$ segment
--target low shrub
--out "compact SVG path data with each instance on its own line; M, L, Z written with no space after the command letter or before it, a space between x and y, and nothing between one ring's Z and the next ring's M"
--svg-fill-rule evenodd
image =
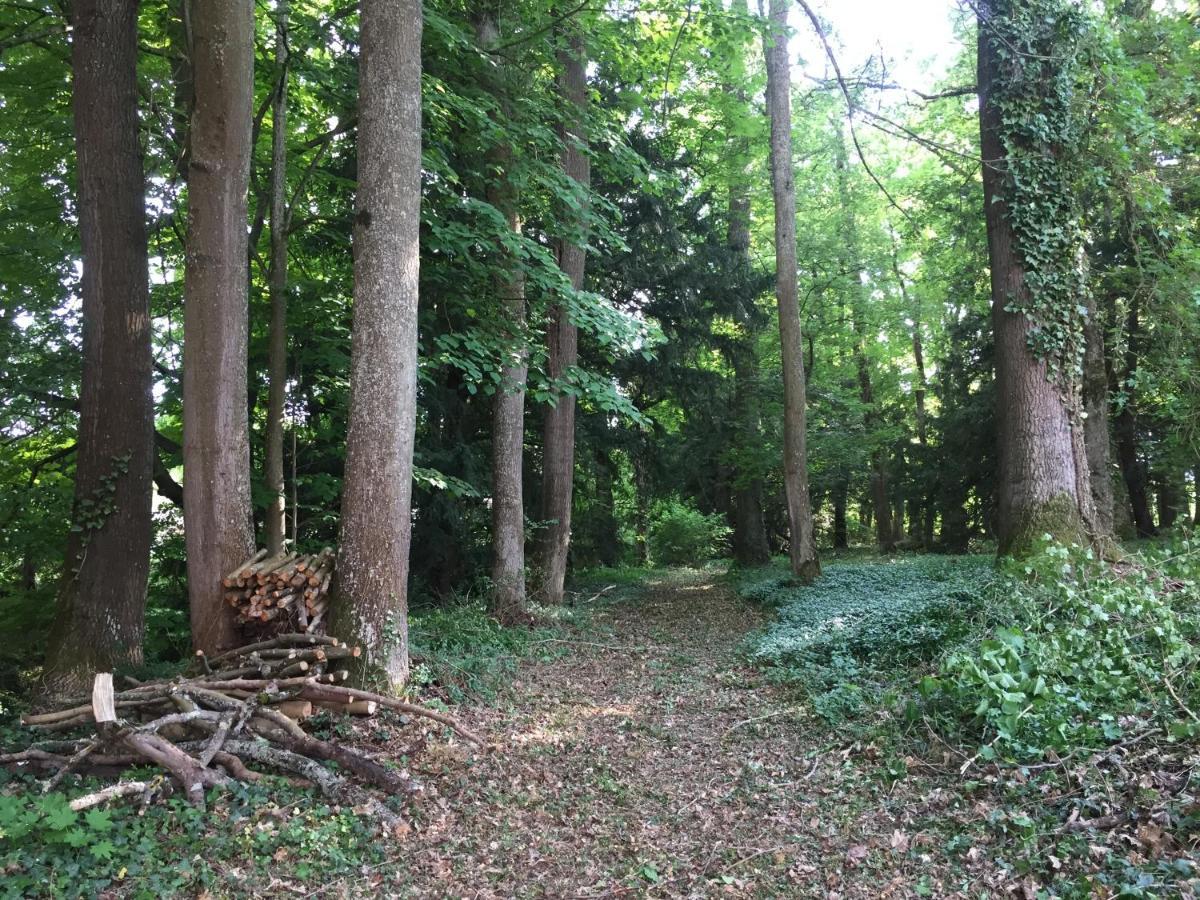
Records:
M746 599L779 607L776 619L756 642L752 654L758 662L772 665L822 667L841 655L875 667L931 658L969 630L972 619L982 608L990 586L995 580L990 559L983 557L924 556L885 561L832 564L813 585L804 586L783 573L742 583L740 591Z
M1167 550L1151 550L1114 566L1095 559L1089 550L1049 545L1033 558L1006 566L1007 625L993 628L983 640L945 655L936 674L923 680L921 690L927 709L940 716L942 725L963 739L982 742L981 758L1035 759L1052 749L1059 752L1106 743L1122 738L1125 717L1136 716L1143 726L1147 718L1178 737L1194 735L1200 727L1187 699L1198 689L1196 640L1200 633L1200 545L1184 541Z
M813 711L830 724L839 724L869 712L892 683L914 680L907 667L935 659L948 646L982 629L996 577L989 557L928 556L834 563L811 585L800 584L782 567L739 571L734 574L736 590L746 599L777 608L775 620L753 640L747 651L754 662L768 668L768 678L800 686L808 695Z
M650 557L654 565L694 565L712 559L725 551L731 529L720 514L705 514L678 498L657 503L651 513L648 537Z
M414 664L410 682L415 689L436 688L451 702L460 702L470 695L490 702L510 679L520 658L530 653L537 641L547 635L550 631L502 626L489 616L483 602L462 601L437 607L412 611L409 622L409 642Z

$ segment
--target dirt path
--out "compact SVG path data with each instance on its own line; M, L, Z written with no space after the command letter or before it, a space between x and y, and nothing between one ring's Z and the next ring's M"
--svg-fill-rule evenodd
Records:
M692 573L648 584L639 600L600 605L590 628L557 659L523 666L506 708L463 711L467 719L499 741L501 751L469 761L456 749L433 745L414 764L413 772L430 787L415 807L414 833L404 841L403 862L364 879L379 893L406 896L506 897L912 896L922 876L920 856L908 847L903 810L890 811L887 785L878 780L861 749L814 725L798 701L740 662L737 647L762 621L763 612L742 602L712 578Z

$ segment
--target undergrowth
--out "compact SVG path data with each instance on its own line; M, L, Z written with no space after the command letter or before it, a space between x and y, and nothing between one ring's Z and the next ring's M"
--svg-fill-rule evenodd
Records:
M147 898L170 896L255 895L270 892L274 874L284 868L290 877L321 882L360 871L363 866L384 859L385 845L377 839L372 821L348 808L332 808L283 779L271 778L252 785L236 783L229 789L211 794L209 810L205 813L176 798L135 810L129 807L95 808L80 813L70 809L68 795L58 792L43 794L36 782L0 772L0 898L125 896ZM80 785L79 794L101 783L89 779Z
M835 563L812 585L801 584L780 564L760 570L738 570L733 575L735 589L748 600L776 608L776 616L766 630L754 638L748 650L752 661L767 668L773 680L796 683L808 692L814 711L835 725L868 709L867 697L915 664L933 660L947 645L961 640L988 620L996 579L989 557L922 556Z
M775 622L755 638L748 653L774 677L805 690L812 711L831 724L856 723L843 737L876 749L888 781L908 778L910 764L939 775L949 794L964 797L964 815L940 818L946 852L967 867L990 858L995 876L1032 897L1147 897L1200 895L1196 849L1200 842L1200 794L1192 785L1200 727L1200 541L1180 536L1168 547L1145 546L1115 565L1094 558L1089 551L1048 544L1020 563L982 558L910 558L893 561L836 563L812 586L795 585L781 568L733 575L741 595L779 608Z

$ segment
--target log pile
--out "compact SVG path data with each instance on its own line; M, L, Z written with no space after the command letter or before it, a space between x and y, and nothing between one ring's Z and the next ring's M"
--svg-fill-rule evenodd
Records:
M335 564L335 552L327 546L317 554L309 555L290 553L269 557L266 549L259 550L256 554L222 579L226 602L235 609L239 623L247 633L273 634L290 633L322 634Z
M167 680L135 682L117 692L110 673L97 674L91 697L66 698L47 711L23 716L23 725L45 734L95 727L94 735L71 739L46 738L17 753L0 754L0 765L14 770L49 772L44 788L50 790L72 773L118 776L128 768L152 765L166 770L191 803L203 807L206 789L261 778L261 768L307 779L333 802L350 804L367 811L390 830L405 830L401 817L367 789L403 796L411 790L403 776L359 751L309 736L299 724L320 707L348 714L369 715L382 708L438 722L480 747L484 741L448 715L418 705L346 686L347 672L338 666L359 652L331 637L304 634L282 635L210 658L198 657L199 674ZM120 781L111 787L79 799L90 805L141 792L144 782ZM325 761L337 762L339 773L326 768Z

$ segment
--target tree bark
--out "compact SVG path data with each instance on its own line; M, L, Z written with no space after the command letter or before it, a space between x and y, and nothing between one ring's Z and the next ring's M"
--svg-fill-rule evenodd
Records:
M989 0L979 6L978 80L984 193L991 274L992 316L995 341L998 408L997 414L1000 486L997 528L1000 554L1022 555L1045 533L1065 543L1086 543L1089 539L1081 509L1080 483L1086 484L1086 471L1079 473L1069 398L1074 389L1062 383L1068 376L1050 379L1045 361L1037 359L1028 348L1028 336L1034 324L1023 314L1007 311L1015 299L1028 300L1029 292L1022 261L1018 254L1005 198L1005 150L999 134L1000 112L993 99L993 87L1002 77L991 21L998 14Z
M1112 485L1111 438L1109 423L1109 404L1108 377L1105 363L1104 332L1097 304L1093 296L1089 301L1084 333L1085 347L1083 380L1084 434L1092 500L1095 511L1097 529L1101 534L1114 535L1114 501Z
M861 402L865 410L864 427L868 442L875 444L875 433L879 423L879 411L874 398L870 366L866 353L868 331L865 319L868 301L861 275L862 265L856 219L853 207L844 137L840 132L834 151L841 211L842 253L843 267L851 279L849 287L852 328L855 336L853 350ZM869 479L877 544L880 551L886 553L894 551L897 531L902 527L902 522L895 524L889 498L889 483L886 452L882 446L873 446L870 455L871 469Z
M1124 377L1127 394L1116 419L1114 428L1117 457L1125 485L1137 537L1153 536L1156 531L1149 504L1147 467L1139 449L1139 426L1134 381L1138 369L1141 337L1139 303L1136 295L1131 302L1126 324L1127 342L1124 365Z
M523 483L524 404L528 365L528 348L524 345L526 317L524 273L519 263L502 250L494 284L504 316L504 337L510 346L505 348L493 409L492 482L492 590L489 610L498 621L515 625L528 619L526 607ZM499 211L514 235L522 231L517 190L509 175L513 159L512 148L503 141L488 151L490 178L485 188L486 200ZM489 2L478 11L475 24L477 41L482 49L489 50L499 43L499 8ZM508 108L505 72L488 74L484 87L495 97L503 115Z
M408 678L407 588L411 534L412 461L416 419L421 147L421 42L423 15L420 0L362 0L359 70L358 175L354 239L355 302L351 355L351 393L338 560L331 627L343 640L363 646L360 668L362 680L396 691Z
M764 33L764 49L767 65L767 104L770 121L771 178L774 202L776 259L776 285L784 392L784 480L790 529L789 556L793 575L810 581L820 573L809 493L806 439L806 393L802 335L797 290L794 169L792 159L790 68L787 46L787 24L788 0L771 0L768 28Z
M250 0L207 0L191 4L195 98L188 172L189 223L186 261L183 394L184 406L184 510L191 626L194 647L207 653L223 650L236 641L234 617L224 602L220 578L254 553L250 497L250 463L247 406L247 196L250 166L254 63L254 8Z
M574 471L576 402L573 394L560 392L545 413L543 439L542 521L549 522L542 537L542 600L555 605L562 603L570 545ZM564 174L580 185L584 194L590 189L590 163L587 153L587 97L586 58L582 39L577 31L573 31L566 48L559 52L559 86L562 95L570 105L572 119L561 135L564 145L561 163ZM576 365L578 354L578 330L561 303L551 308L548 332L548 374L553 379L560 379ZM586 251L583 241L586 212L581 212L576 223L580 235L574 239L561 238L558 242L558 263L575 291L582 289L585 271Z
M95 672L141 663L145 604L151 545L151 483L154 455L151 340L142 156L139 138L137 75L137 0L75 0L72 43L73 101L77 162L79 227L82 253L83 365L73 519L56 615L47 650L46 687L51 695L86 691Z
M284 473L284 412L287 375L287 357L288 213L286 204L287 162L287 88L289 64L288 39L289 0L279 0L275 11L276 65L276 91L272 103L272 164L270 178L270 256L269 279L270 311L268 361L268 402L265 441L265 479L269 497L264 524L266 546L272 557L282 552L286 519L286 499Z
M840 477L833 488L833 546L835 550L848 549L847 506L848 484L845 478Z
M762 479L754 472L738 471L738 485L734 491L733 556L740 566L761 566L770 561L770 551L766 533L762 501ZM754 336L750 335L744 346L736 348L734 369L735 387L735 406L739 434L747 449L754 451L761 443L761 427L757 394L758 362L754 346Z

